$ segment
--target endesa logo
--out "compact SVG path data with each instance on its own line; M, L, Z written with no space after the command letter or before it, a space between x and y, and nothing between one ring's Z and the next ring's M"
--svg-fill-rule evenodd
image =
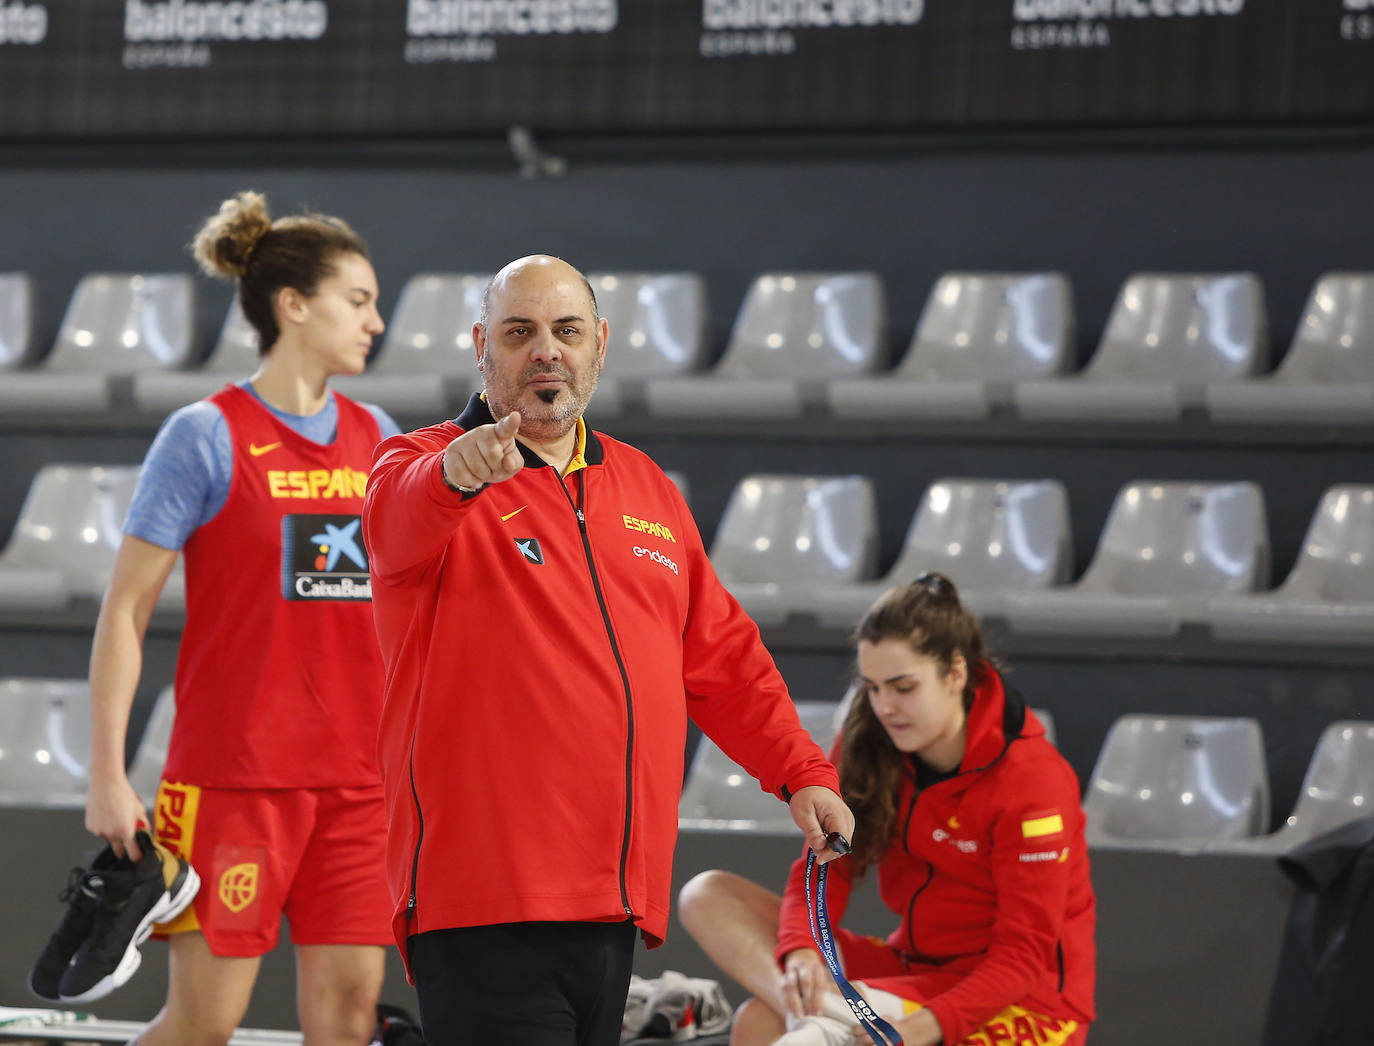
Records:
M635 545L632 550L636 558L647 558L671 570L675 575L679 574L679 568L675 561L657 550Z
M962 839L956 838L943 828L935 828L932 833L932 839L937 842L948 842L962 853L969 854L978 853L978 844L976 840Z

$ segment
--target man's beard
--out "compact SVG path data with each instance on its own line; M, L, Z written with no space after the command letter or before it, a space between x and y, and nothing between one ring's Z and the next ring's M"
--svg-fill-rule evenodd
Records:
M565 382L563 389L539 389L533 396L548 408L548 412L539 411L540 416L527 416L522 422L521 430L532 433L536 427L557 430L554 435L561 435L583 414L598 383L599 371L594 366L579 377L563 364L533 364L521 372L517 378L509 401L494 404L505 412L518 408L518 389L538 375L555 375ZM493 390L492 376L484 367L482 371L490 402ZM504 401L506 389L497 389L497 393Z

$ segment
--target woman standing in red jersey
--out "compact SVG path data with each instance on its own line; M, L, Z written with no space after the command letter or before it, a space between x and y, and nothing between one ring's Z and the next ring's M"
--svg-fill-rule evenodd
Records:
M147 455L95 633L91 663L93 743L86 826L118 852L139 859L134 833L146 814L124 771L125 740L149 615L180 551L185 555L187 613L175 680L177 712L154 816L156 841L191 864L203 882L192 907L162 929L170 938L170 985L165 1006L138 1041L148 1046L225 1043L246 1012L262 955L273 948L285 913L297 954L299 1015L307 1046L359 1046L373 1027L390 928L390 903L384 872L385 819L374 749L383 682L371 611L368 563L358 524L373 448L399 428L385 413L333 393L328 378L363 371L374 338L383 331L376 279L362 238L342 220L312 213L272 221L262 195L240 192L204 224L194 242L194 254L207 273L236 281L240 308L259 336L262 362L255 374L171 415Z
M870 608L856 629L858 689L838 742L841 791L856 817L853 855L829 865L829 913L838 924L856 877L876 867L881 896L901 922L885 940L836 928L835 939L845 975L909 1046L1032 1042L1049 1046L1082 1046L1094 1015L1095 915L1077 778L1070 766L1046 739L1042 725L986 657L978 624L944 575L930 574L886 593ZM803 859L795 863L782 897L727 871L704 872L683 887L679 912L686 928L721 968L755 995L739 1009L732 1035L732 1045L838 1046L871 1041L838 992L811 934Z

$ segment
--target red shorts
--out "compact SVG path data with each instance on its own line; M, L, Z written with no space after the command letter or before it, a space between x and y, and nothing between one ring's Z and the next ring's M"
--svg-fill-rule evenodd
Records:
M903 1014L888 1013L889 1019L919 1010L924 999L912 998L912 971L907 961L885 940L835 928L834 937L847 978L901 997ZM998 1046L1002 1044L1036 1044L1040 1046L1083 1046L1087 1039L1088 1023L1051 1017L1031 1011L1019 1005L1012 1005L1005 1008L960 1042L957 1046Z
M382 787L322 789L214 789L162 781L154 810L156 840L191 863L203 881L192 906L170 923L157 927L160 935L200 929L215 955L246 957L263 955L276 946L283 913L289 923L291 940L298 945L390 945L393 904L386 881L384 852L386 829Z

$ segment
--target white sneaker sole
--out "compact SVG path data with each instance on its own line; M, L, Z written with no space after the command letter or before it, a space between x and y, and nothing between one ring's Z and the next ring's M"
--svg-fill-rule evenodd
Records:
M165 891L161 899L148 911L140 922L116 968L85 992L74 995L60 995L61 1002L88 1002L104 997L127 982L141 965L142 957L138 949L151 935L154 924L171 921L188 907L198 892L201 880L194 868L188 865L186 877L177 893L173 895Z

